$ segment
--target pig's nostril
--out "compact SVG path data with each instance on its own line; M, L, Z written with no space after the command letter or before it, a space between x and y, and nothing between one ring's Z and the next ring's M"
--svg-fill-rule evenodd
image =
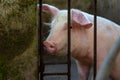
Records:
M48 47L53 48L55 47L55 45L51 45Z
M44 41L43 43L44 47L48 52L53 53L56 51L56 46L55 42L49 41Z
M52 45L48 46L52 48L53 46Z

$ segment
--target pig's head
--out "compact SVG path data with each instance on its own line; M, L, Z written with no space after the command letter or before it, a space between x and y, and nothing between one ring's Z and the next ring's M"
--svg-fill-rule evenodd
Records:
M43 4L42 6L42 10L50 14L52 14L50 15L54 18L53 19L51 23L51 27L50 25L51 28L50 33L46 40L43 43L46 49L49 53L53 53L53 54L55 53L60 54L64 55L63 54L67 53L68 40L66 39L68 38L67 35L67 30L68 32L67 25L67 21L68 23L67 19L68 15L67 17L67 10L60 10L57 8L53 6L47 4ZM92 24L84 14L78 10L74 9L72 9L71 12L72 13L71 16L71 27L72 25L71 30L71 52L75 51L78 46L79 48L80 44L81 46L80 41L83 41L80 38L83 36L84 39L84 31L82 31L84 27L84 29L86 29L90 28L92 25Z

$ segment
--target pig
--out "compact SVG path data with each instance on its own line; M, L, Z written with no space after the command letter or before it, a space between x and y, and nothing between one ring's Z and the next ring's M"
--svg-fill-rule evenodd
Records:
M71 34L71 56L76 59L76 60L78 67L80 78L80 80L87 80L89 73L90 69L93 67L94 61L94 15L87 13L77 9L71 9L71 30L70 28ZM60 10L56 7L48 4L43 4L42 7L42 11L46 12L52 16L52 19L50 29L51 27L50 33L47 38L43 43L43 44L45 48L50 54L59 55L66 55L67 53L68 46L67 37L67 33L68 29L67 24L68 26L67 19L67 10ZM120 26L113 22L109 20L99 16L97 16L97 71L99 70L101 66L103 61L107 55L107 54L114 43L118 38L120 35ZM110 74L110 77L114 80L120 80L120 68L120 54L117 58Z

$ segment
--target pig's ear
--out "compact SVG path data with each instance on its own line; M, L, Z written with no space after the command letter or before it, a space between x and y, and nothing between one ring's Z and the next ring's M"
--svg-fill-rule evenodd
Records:
M72 15L72 24L75 25L73 24L78 25L85 27L86 28L90 28L92 26L92 22L88 19L84 13L76 9L71 9Z
M42 11L45 12L50 13L52 16L53 18L59 11L59 9L53 6L46 4L42 4Z

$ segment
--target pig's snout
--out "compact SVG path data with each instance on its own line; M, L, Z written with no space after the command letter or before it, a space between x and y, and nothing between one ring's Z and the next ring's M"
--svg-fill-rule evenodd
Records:
M55 53L56 51L56 43L51 41L44 41L43 44L45 49L50 53Z

